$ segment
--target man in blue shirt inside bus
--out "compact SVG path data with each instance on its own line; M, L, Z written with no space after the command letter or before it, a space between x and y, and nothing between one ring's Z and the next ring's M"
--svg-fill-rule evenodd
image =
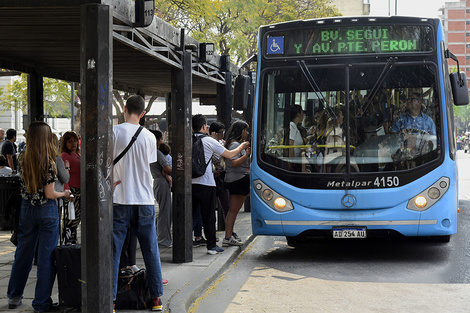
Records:
M421 110L423 103L422 96L418 93L412 93L410 97L407 102L407 112L399 116L393 124L391 130L391 131L395 133L404 130L410 130L410 132L415 132L412 130L423 131L431 135L436 135L436 127L434 121L427 115L421 112Z

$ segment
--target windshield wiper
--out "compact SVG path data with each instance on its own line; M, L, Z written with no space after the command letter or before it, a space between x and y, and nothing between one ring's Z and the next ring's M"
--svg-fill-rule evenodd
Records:
M355 116L358 118L362 118L370 105L372 102L380 87L390 72L391 68L392 70L393 64L399 59L396 57L390 57L387 61L387 62L382 71L379 77L373 87L369 95L368 95L366 100L360 109L359 113Z
M333 109L332 109L324 96L321 92L319 87L312 75L305 62L305 61L301 60L300 61L296 61L301 70L311 87L313 91L317 97L322 99L326 106L325 110L329 116L332 120L336 120L337 118L336 114L335 114Z

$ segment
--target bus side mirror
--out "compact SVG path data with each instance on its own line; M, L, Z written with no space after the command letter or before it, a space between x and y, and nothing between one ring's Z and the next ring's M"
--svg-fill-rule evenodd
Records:
M248 107L250 87L250 77L247 75L238 75L236 79L235 78L235 83L233 103L233 109L236 110L246 110Z
M469 97L467 83L466 76L464 72L459 72L461 73L452 72L454 73L450 73L450 79L454 104L458 106L463 105L467 105L469 102Z

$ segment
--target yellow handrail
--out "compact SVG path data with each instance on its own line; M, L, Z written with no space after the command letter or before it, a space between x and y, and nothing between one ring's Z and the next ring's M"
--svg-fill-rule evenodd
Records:
M326 144L322 144L320 145L313 146L311 145L285 145L269 146L268 149L280 149L299 148L310 148L314 147L323 148L346 148L346 145L340 145ZM351 145L350 147L353 149L357 148L356 147Z

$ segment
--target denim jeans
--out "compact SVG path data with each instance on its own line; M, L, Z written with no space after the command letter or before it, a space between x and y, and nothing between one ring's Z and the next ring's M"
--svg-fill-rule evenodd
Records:
M131 226L138 239L143 256L147 273L147 278L151 297L161 297L163 294L163 289L160 257L158 248L158 244L155 221L155 209L154 205L120 205L114 204L113 209L113 300L116 300L119 265L122 248L127 234L128 225Z
M57 205L55 200L51 200L40 206L33 206L30 202L23 199L21 207L19 224L18 243L13 264L7 292L8 302L16 304L22 297L27 280L32 267L33 259L36 249L36 245L39 245L37 261L37 279L34 299L32 303L34 310L39 311L46 311L52 304L51 294L55 278L56 270L54 262L54 251L58 243L59 223L59 217Z

